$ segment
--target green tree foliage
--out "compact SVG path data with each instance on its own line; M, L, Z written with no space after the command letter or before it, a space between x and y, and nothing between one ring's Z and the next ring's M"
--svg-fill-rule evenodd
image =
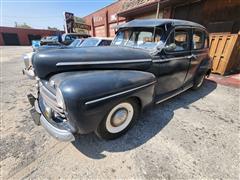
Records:
M31 29L32 27L24 22L23 24L18 24L20 23L15 22L15 27L20 28L26 28Z
M52 27L48 26L47 29L50 30L61 31L57 28L55 27Z
M74 16L74 18L75 22L80 23L85 23L84 19L80 17Z

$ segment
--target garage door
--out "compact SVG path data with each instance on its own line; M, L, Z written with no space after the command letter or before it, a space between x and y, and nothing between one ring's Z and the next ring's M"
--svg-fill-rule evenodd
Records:
M28 34L29 44L32 44L32 40L40 40L41 38L41 36L40 35L36 35Z
M20 45L18 35L15 33L2 33L2 36L4 41L4 45Z
M95 30L95 35L98 37L105 37L106 35L105 31L105 27L103 26L98 26L100 27L96 27Z

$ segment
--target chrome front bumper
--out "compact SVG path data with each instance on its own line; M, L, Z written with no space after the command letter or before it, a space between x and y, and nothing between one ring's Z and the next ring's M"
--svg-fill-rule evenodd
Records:
M49 122L42 114L40 117L40 119L41 125L46 129L49 134L58 140L63 141L75 141L75 137L74 136L71 132L67 130L63 130L58 128L54 126L50 123Z
M58 123L57 122L58 126L56 126L48 120L45 117L39 105L38 99L34 98L34 96L32 95L28 95L28 97L30 104L34 104L33 108L30 111L35 124L43 126L49 134L58 140L63 141L75 141L75 138L73 134L66 125L66 123Z

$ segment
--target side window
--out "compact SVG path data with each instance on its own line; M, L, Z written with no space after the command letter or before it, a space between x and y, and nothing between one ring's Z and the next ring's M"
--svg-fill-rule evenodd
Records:
M153 40L152 36L152 32L149 32L143 31L139 33L138 38L137 45L140 46L145 43L151 43Z
M109 46L111 43L111 41L107 40L102 40L99 44L99 46Z
M176 46L176 48L172 50L168 50L168 52L174 52L185 51L189 50L189 34L187 30L185 29L176 29L175 31L171 33L168 40L167 41L166 45L169 45L174 43Z
M193 33L193 42L192 47L193 45L192 49L196 50L199 49L203 49L205 44L205 33L202 31L198 30L194 30Z
M206 32L205 34L205 39L204 48L209 48L209 36Z

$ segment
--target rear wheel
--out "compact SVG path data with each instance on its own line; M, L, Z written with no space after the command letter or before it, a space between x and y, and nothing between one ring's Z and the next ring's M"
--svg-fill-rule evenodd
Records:
M139 106L137 102L131 99L119 103L113 107L112 108L106 115L95 132L100 138L107 139L114 139L119 137L122 135L133 126L137 119L139 115Z

